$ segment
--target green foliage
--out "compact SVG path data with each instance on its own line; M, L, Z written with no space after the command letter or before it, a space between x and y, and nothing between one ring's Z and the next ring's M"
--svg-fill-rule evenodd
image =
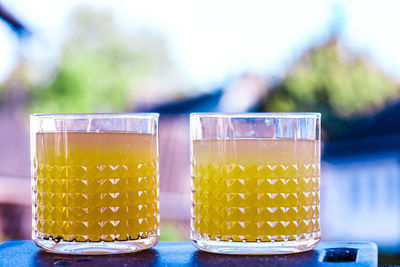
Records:
M358 118L367 112L373 112L398 95L400 91L398 84L387 77L381 72L365 62L362 58L346 59L338 53L337 42L332 42L326 45L306 53L299 61L291 72L280 85L273 89L267 97L264 103L264 110L272 112L293 112L310 111L323 113L323 127L331 137L345 130L348 126L349 118Z
M129 36L116 26L111 13L82 9L72 20L72 33L65 45L62 58L52 78L48 84L33 91L30 108L31 112L118 112L127 111L132 108L129 101L133 92L139 88L144 80L154 74L159 65L167 65L166 52L162 40L153 34Z

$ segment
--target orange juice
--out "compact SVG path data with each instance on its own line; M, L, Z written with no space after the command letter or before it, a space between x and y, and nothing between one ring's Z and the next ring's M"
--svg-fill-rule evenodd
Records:
M282 241L316 239L320 237L319 207L320 155L320 141L308 140L278 139L257 138L259 139L196 140L193 141L192 170L192 237L199 239L240 242L277 242Z
M141 239L157 235L159 225L158 208L158 166L157 141L155 135L120 132L51 132L49 133L36 133L36 149L33 159L34 225L34 230L39 237L59 241L121 241Z

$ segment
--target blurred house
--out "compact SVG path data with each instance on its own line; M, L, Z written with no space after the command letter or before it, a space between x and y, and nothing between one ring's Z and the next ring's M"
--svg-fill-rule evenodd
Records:
M400 253L400 247L400 125L397 121L400 116L400 101L389 106L374 116L366 117L357 121L353 131L349 132L342 140L325 144L324 158L325 163L322 174L322 214L325 227L324 237L328 239L343 240L368 240L378 243L381 252Z
M321 190L322 231L324 240L369 240L378 243L382 251L398 253L400 249L400 125L396 122L400 114L400 102L396 102L374 115L367 115L346 121L353 126L339 140L323 143ZM268 85L260 79L251 78L246 82L249 76L243 76L241 81L235 81L232 89L218 89L211 93L187 99L153 107L142 110L161 112L160 129L161 208L163 220L170 220L177 219L181 221L187 234L190 216L189 119L188 112L244 112L257 111L262 98L268 93ZM253 89L254 84L258 84L258 90ZM235 102L239 103L235 110Z

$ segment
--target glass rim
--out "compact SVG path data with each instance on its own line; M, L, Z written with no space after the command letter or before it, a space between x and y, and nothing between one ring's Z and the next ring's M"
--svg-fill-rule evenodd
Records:
M131 112L133 113L35 113L30 115L31 118L38 119L119 119L117 118L126 119L158 119L160 115L159 113L137 113Z
M205 112L203 113L191 113L190 116L192 118L229 118L257 118L286 119L309 118L321 118L321 113L315 112L263 112L255 113L257 112L251 113L221 113Z

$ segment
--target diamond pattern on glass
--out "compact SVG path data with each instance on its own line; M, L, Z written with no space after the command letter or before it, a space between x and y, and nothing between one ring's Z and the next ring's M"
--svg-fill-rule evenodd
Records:
M319 238L320 234L319 207L319 164L314 163L306 164L248 164L244 165L234 164L203 164L194 162L193 166L192 187L193 204L192 209L192 237L196 239L249 242L262 241L268 242L311 239Z
M42 238L47 239L70 241L107 241L137 239L156 235L159 224L158 208L157 171L156 162L138 163L129 162L125 164L101 165L72 165L36 164L33 178L35 234Z

